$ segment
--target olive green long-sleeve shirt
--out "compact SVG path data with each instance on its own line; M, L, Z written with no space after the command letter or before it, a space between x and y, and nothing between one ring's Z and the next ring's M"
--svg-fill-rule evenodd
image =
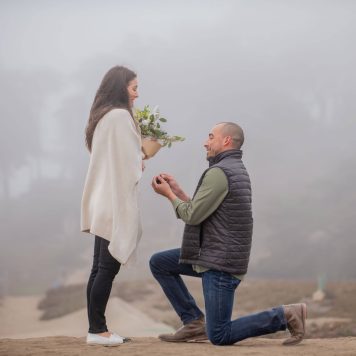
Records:
M219 168L211 168L206 174L203 179L202 183L193 199L186 202L177 198L172 203L176 213L177 217L182 219L186 224L193 225L198 225L213 213L217 209L224 199L228 192L228 181L224 172Z
M205 175L201 184L193 199L186 201L186 202L178 198L171 202L178 218L182 219L186 224L193 225L198 225L211 215L220 205L228 193L228 181L225 174L221 168L216 167L210 169ZM193 265L194 270L199 273L205 272L209 269L198 265ZM241 275L233 275L242 281L243 276Z

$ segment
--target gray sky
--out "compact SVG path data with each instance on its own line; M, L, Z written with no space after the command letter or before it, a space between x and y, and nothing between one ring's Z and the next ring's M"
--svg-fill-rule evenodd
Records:
M92 101L100 81L107 70L115 64L127 65L138 73L140 99L136 103L138 107L159 105L168 122L166 127L169 133L185 136L187 141L162 150L149 162L141 185L142 211L145 232L140 248L140 268L147 269L148 256L157 249L179 246L183 224L176 220L168 202L154 194L149 185L152 176L162 170L173 173L190 194L206 165L203 143L212 125L221 121L237 121L245 130L244 160L252 178L255 222L254 239L250 271L252 275L295 277L313 277L324 272L331 278L356 278L352 256L356 248L354 215L356 198L352 183L356 177L354 132L356 127L355 80L355 2L350 0L210 1L4 1L0 2L0 90L2 101L0 109L1 140L0 193L4 228L3 271L0 281L16 273L21 281L21 260L25 264L29 257L25 252L14 259L18 252L13 243L14 238L28 244L28 251L43 245L48 256L56 256L56 263L38 259L38 268L49 262L52 277L85 264L92 241L78 232L80 198L89 157L83 144L83 133ZM83 261L75 259L79 252L84 254ZM44 275L39 286L49 282ZM281 268L281 258L286 260Z

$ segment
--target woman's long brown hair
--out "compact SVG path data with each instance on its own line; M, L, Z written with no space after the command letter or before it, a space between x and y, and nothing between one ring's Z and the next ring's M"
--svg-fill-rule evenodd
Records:
M115 108L123 108L128 110L133 118L132 110L129 103L129 97L127 88L130 81L136 78L136 73L123 66L115 66L106 73L98 89L91 108L88 123L85 130L86 138L86 145L91 153L93 135L97 124L106 113Z

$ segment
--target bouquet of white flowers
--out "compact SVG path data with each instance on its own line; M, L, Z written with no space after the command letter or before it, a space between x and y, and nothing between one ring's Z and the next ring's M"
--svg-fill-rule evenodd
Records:
M171 147L172 143L179 141L184 141L185 138L178 136L169 136L166 132L161 129L161 124L168 121L163 117L161 117L158 106L157 106L151 111L149 105L146 105L143 110L135 109L134 115L137 122L141 130L142 142L143 150L146 156L146 159L154 156L158 152L160 148L166 146Z

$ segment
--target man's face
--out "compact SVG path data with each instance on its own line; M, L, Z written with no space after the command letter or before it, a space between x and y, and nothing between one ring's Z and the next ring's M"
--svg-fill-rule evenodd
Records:
M207 153L207 159L211 157L214 157L221 152L222 152L223 148L224 138L221 132L222 126L221 124L214 126L208 136L208 138L204 144L205 149L206 147Z

